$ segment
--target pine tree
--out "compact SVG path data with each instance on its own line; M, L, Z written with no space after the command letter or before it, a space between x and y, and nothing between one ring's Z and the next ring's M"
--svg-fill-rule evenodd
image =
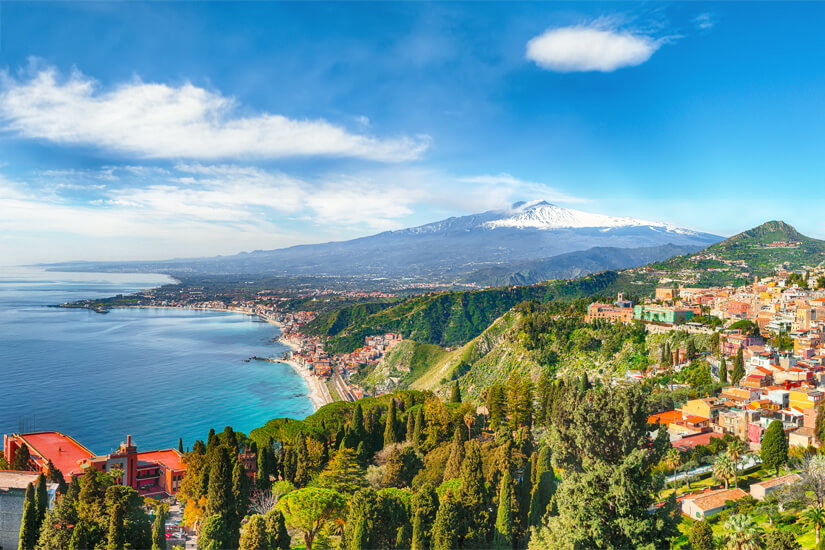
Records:
M37 531L37 508L35 500L35 492L33 484L29 483L26 489L19 538L19 550L34 550L39 535Z
M460 522L458 505L454 499L452 494L449 490L441 501L432 530L431 545L432 550L454 550L459 547L459 522Z
M529 518L528 522L530 527L535 527L540 524L550 502L552 496L555 492L556 485L554 472L552 468L549 446L545 445L541 449L537 456L535 474L535 480L530 503Z
M538 401L535 418L538 423L543 425L547 419L547 416L550 403L552 385L549 377L547 371L542 371L537 384L537 397Z
M347 495L352 494L365 485L364 474L364 470L362 466L359 462L353 450L342 446L316 479L316 486L333 490Z
M464 447L462 439L462 432L460 428L456 427L450 449L450 453L444 470L443 481L447 481L459 477L461 473L461 467L464 460Z
M159 506L156 511L156 516L153 524L152 533L152 550L166 550L166 534L165 525L167 517L167 514L165 506Z
M719 369L719 379L721 383L726 384L728 383L728 373L727 364L724 356L722 356Z
M513 488L512 479L509 471L505 471L501 484L499 492L499 501L496 519L494 537L494 544L495 548L504 549L511 549L513 541L513 521L511 505L513 496Z
M46 478L42 473L38 475L35 490L35 506L36 510L35 531L39 534L48 509L49 499L46 484Z
M504 419L505 413L503 387L499 384L494 384L488 389L487 394L486 405L490 415L490 424L493 429L497 429Z
M461 395L459 383L456 379L452 387L450 401L452 403L461 403Z
M16 471L28 471L29 469L30 454L28 446L24 444L14 452L14 455L10 464L10 469Z
M768 469L773 468L777 477L779 474L779 468L788 461L789 444L781 420L772 420L764 434L761 445L760 454L763 466Z
M733 370L731 376L731 383L736 386L744 375L744 362L743 351L741 347L737 352L734 362Z
M415 418L415 423L412 442L415 447L418 448L421 446L424 440L423 437L425 425L424 427L425 422L424 417L423 408L418 408Z

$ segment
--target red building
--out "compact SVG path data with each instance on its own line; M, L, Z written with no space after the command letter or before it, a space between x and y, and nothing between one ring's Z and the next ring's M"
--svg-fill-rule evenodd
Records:
M74 476L80 476L91 469L110 473L118 483L134 488L143 496L161 497L176 495L186 471L186 466L182 461L183 455L175 449L138 452L129 435L116 451L107 455L96 455L68 435L57 432L40 432L39 433L4 435L4 454L10 462L18 450L25 444L28 448L31 456L30 469L47 473L49 460L62 473L68 482Z

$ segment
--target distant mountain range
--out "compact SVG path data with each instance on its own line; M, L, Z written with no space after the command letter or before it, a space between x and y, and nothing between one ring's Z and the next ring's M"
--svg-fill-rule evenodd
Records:
M382 233L358 239L217 257L144 262L74 262L48 265L52 269L88 271L161 272L170 274L300 276L357 276L487 284L528 284L552 278L568 278L602 270L632 267L699 250L722 240L719 236L676 227L664 223L590 213L565 208L542 201L515 203L508 209L452 218L412 228Z

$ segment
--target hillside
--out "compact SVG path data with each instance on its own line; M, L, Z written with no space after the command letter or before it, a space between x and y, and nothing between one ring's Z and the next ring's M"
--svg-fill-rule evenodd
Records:
M778 266L788 270L798 270L819 265L825 260L825 242L802 235L792 226L782 221L770 221L761 225L728 238L701 251L650 264L648 268L688 284L700 286L725 285L729 284L738 285L751 281L754 276L763 277L773 275Z
M416 296L392 303L387 302L362 304L348 307L321 315L303 328L307 334L330 338L326 349L333 352L349 352L361 346L365 336L387 332L400 332L405 339L411 339L420 343L454 347L463 345L483 332L498 318L519 303L532 300L540 303L557 302L562 303L594 295L612 295L631 284L627 276L615 271L606 271L576 279L553 281L530 286L513 286L474 291L456 291ZM636 283L635 292L651 291L654 283Z

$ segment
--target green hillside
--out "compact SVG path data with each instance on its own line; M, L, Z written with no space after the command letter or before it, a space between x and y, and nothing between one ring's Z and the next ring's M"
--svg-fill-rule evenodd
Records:
M672 274L682 281L699 286L726 285L740 285L751 281L754 276L765 277L774 274L777 267L792 270L798 270L819 265L825 260L825 242L802 235L792 226L782 221L769 221L759 226L733 236L698 252L651 264L649 268L655 271Z
M305 333L330 338L326 348L333 352L349 352L361 346L365 336L387 332L399 332L406 338L425 344L454 347L463 345L483 332L498 318L520 302L535 301L540 303L557 302L563 303L596 295L610 296L630 285L630 279L618 271L606 271L577 279L553 281L529 286L502 287L476 291L456 291L416 296L392 303L385 302L358 304L321 315L304 327ZM635 292L647 292L653 288L653 283L634 286Z

